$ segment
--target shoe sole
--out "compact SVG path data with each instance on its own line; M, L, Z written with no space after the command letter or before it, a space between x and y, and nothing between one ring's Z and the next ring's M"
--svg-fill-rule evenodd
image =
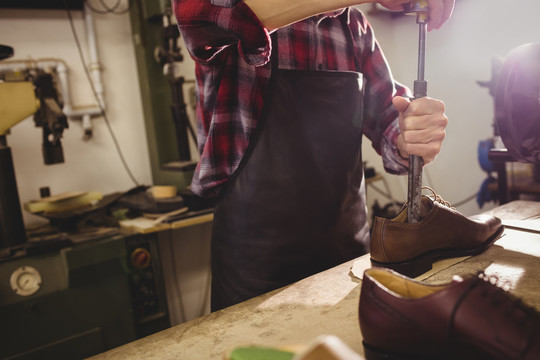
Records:
M363 340L364 356L366 360L431 360L435 359L442 360L453 360L457 359L462 360L489 360L500 359L503 357L494 357L494 355L489 353L482 349L464 346L460 342L453 344L448 349L439 349L440 354L426 357L425 355L408 354L400 353L391 353L386 350L382 350L367 344Z
M394 354L383 351L375 348L369 345L362 341L364 349L364 357L368 360L429 360L429 359L416 356L417 355Z
M501 236L505 229L502 224L496 233L478 247L470 249L453 249L435 250L421 255L411 260L401 262L391 263L379 262L370 258L372 266L377 267L382 267L391 269L406 276L413 278L418 276L432 269L432 264L438 260L456 257L477 255L483 252L488 248Z

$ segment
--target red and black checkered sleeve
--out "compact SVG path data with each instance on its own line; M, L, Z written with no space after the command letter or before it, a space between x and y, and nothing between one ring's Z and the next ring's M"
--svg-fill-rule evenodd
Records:
M387 172L398 174L406 173L409 162L401 157L397 149L396 140L399 133L398 114L392 103L392 99L397 96L411 97L409 89L394 79L388 63L370 25L366 19L358 13L353 13L355 24L353 34L356 39L358 55L361 60L362 71L366 84L364 99L364 133L371 141L373 147L383 158L383 163Z
M228 49L233 46L237 46L239 53L248 64L257 66L265 64L269 60L271 47L269 34L257 17L244 2L235 0L172 0L173 9L178 23L179 29L184 39L187 49L194 60L206 64L210 63L221 56Z

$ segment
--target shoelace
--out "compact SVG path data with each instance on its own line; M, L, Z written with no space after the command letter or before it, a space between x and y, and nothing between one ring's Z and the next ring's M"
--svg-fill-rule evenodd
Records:
M452 207L451 203L443 199L442 196L438 195L435 191L435 190L430 187L426 186L422 186L422 190L427 190L431 192L431 197L429 196L432 200L433 201L437 202L445 206L454 210L456 209ZM408 206L408 202L405 202L402 206L401 211Z
M451 204L451 203L445 200L439 195L430 187L426 186L422 186L422 190L427 190L431 192L432 196L432 200L437 202L445 206L455 210L454 206L453 208Z
M514 318L517 324L520 328L528 321L538 321L540 315L535 308L531 307L526 304L519 298L511 294L509 291L512 287L508 281L501 281L497 275L488 275L483 272L479 272L475 278L463 292L456 303L452 311L448 325L446 339L451 339L451 336L454 322L454 318L458 309L471 290L478 286L481 286L481 295L484 297L491 297L491 305L497 307L504 301L507 308L504 313L506 317L511 317L516 310L521 310L522 315ZM440 359L446 359L445 354L449 353L451 343L447 341L441 346ZM528 344L525 348L529 348Z
M518 309L523 311L523 314L520 319L516 319L521 325L535 314L539 315L534 308L526 304L519 298L511 294L512 286L508 280L503 280L497 275L488 275L481 271L477 276L478 281L483 281L488 284L488 286L484 286L481 293L483 297L491 297L491 304L496 307L500 305L506 298L508 301L507 308L504 313L507 317L512 316Z
M477 274L477 277L501 289L506 292L508 292L512 290L512 286L511 282L507 280L502 280L501 282L501 278L496 274L491 274L489 275L482 271Z

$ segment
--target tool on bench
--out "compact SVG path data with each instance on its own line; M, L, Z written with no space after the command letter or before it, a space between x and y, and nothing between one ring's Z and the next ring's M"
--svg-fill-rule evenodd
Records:
M414 99L421 98L427 96L427 82L424 78L425 62L425 45L427 29L428 9L427 0L417 0L405 5L404 8L406 14L416 15L419 26L418 63L418 69L417 80L414 81ZM421 203L422 181L422 173L423 161L422 157L410 154L409 159L408 188L408 222L413 223L418 222L421 217L420 209Z

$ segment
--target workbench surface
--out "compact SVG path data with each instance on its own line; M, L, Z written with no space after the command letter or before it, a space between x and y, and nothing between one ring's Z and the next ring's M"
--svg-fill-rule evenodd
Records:
M361 280L353 274L361 275L364 270L370 267L369 254L352 261L348 262L285 287L234 306L179 325L95 356L93 360L110 359L120 360L129 359L184 359L222 359L225 352L239 345L252 344L271 346L307 345L318 336L324 334L336 335L358 353L363 355L362 338L357 317ZM512 284L512 292L526 303L540 310L540 292L539 288L540 268L540 202L514 201L487 212L501 218L506 227L504 235L487 251L477 256L442 261L436 264L433 270L417 278L427 283L440 283L449 281L454 275L473 274L481 270L489 274L497 274ZM354 274L350 271L354 264L355 268Z

